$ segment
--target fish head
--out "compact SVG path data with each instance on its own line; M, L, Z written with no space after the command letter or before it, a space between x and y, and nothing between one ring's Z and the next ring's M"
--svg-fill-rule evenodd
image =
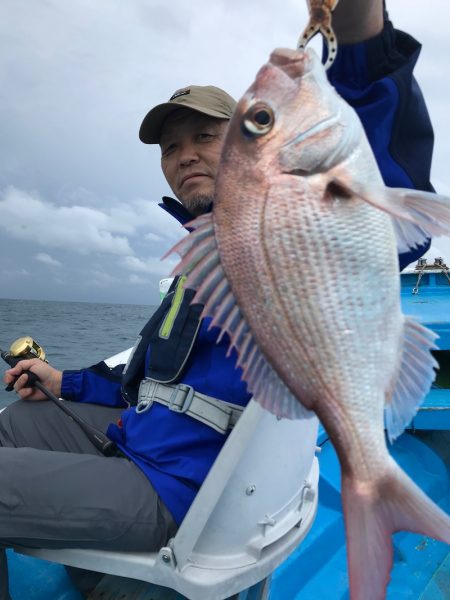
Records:
M251 160L252 174L273 172L309 175L327 171L349 154L358 142L362 133L362 127L355 113L336 92L327 79L325 70L313 49L302 50L277 49L271 55L269 61L259 71L253 83L238 104L229 126L222 153L222 167L226 171L228 165L245 164Z

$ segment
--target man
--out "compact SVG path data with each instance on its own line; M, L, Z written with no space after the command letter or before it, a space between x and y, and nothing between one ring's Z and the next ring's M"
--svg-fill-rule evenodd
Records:
M143 329L128 364L110 369L103 363L84 370L60 372L39 360L25 361L6 372L4 378L26 402L16 402L0 415L0 541L5 547L15 543L40 547L79 547L142 551L156 550L176 531L249 395L235 367L236 354L226 357L227 338L217 344L218 329L208 330L209 320L200 321L201 305L191 305L192 292L183 289L183 279L176 279L162 304ZM383 26L382 0L340 0L334 22L340 45L338 58L329 75L336 88L359 112L388 185L430 189L429 176L433 134L423 100L411 76L420 45L404 33L395 32L387 20ZM176 91L169 101L152 109L141 124L140 139L145 143L160 143L162 170L177 200L165 198L162 207L183 223L210 209L225 130L235 102L219 88L192 86ZM106 434L118 445L120 455L106 458L90 443L76 424L49 402L45 402L40 391L26 387L25 369L31 369L52 392L72 401L71 408ZM399 257L402 267L417 257L427 248ZM5 560L1 582L6 582ZM2 599L8 597L5 584ZM186 400L193 401L188 411Z
M149 112L142 124L140 131L140 138L144 143L160 144L162 171L174 194L191 215L198 216L210 208L214 193L214 184L220 158L220 153L228 122L235 107L235 101L224 91L211 86L192 86L176 92L167 103L158 106Z

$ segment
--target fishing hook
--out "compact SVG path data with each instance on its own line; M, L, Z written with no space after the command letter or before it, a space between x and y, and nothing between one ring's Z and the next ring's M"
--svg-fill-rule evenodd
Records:
M297 46L298 49L304 49L309 42L317 33L321 32L326 44L328 53L328 57L325 64L327 70L333 63L337 53L337 39L332 26L332 12L336 7L339 0L307 0L310 17L308 24L300 37Z

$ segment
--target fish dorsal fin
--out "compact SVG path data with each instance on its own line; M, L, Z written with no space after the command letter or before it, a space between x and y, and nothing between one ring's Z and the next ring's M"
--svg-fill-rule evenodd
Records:
M382 185L374 186L368 186L360 184L352 180L350 185L346 184L337 176L328 184L340 188L348 195L355 195L375 207L386 212L392 217L396 234L399 253L405 252L414 247L422 245L433 236L450 235L450 198L439 194L417 190L398 188L390 188Z
M271 367L257 344L244 316L236 302L234 295L221 263L215 235L212 213L207 213L187 225L194 230L191 234L180 241L169 253L177 252L182 259L172 274L182 274L187 275L185 287L197 290L192 302L205 305L201 317L212 316L210 327L218 326L221 330L218 341L227 333L230 339L229 354L234 347L238 354L237 366L243 369L243 378L256 401L269 411L278 416L292 419L310 417L313 413L300 404Z
M395 440L404 430L416 413L435 378L435 369L438 365L430 351L436 348L434 341L438 336L433 332L409 317L405 317L401 362L398 377L394 385L392 394L387 400L385 408L385 420L389 441Z

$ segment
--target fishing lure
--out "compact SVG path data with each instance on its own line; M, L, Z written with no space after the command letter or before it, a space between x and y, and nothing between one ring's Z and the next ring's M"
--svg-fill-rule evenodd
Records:
M325 64L327 70L333 63L337 53L337 39L332 26L332 13L336 7L339 0L307 0L310 17L309 21L305 29L299 39L297 47L299 50L304 48L317 33L321 33L327 46L328 56Z

